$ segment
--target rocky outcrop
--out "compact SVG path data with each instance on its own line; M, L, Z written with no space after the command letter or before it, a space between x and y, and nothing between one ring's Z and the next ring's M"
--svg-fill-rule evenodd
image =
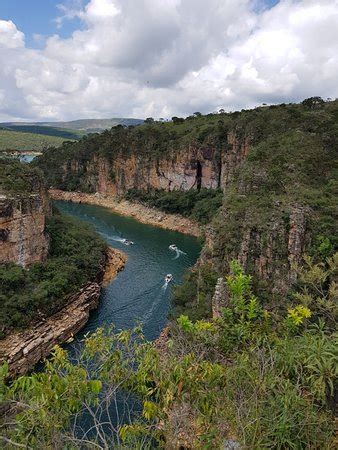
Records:
M127 259L127 255L121 251L113 248L108 248L107 253L107 257L106 266L103 278L103 287L109 284L124 267L126 263Z
M0 263L7 263L12 262L25 267L35 262L40 262L46 259L48 251L48 237L45 233L45 219L50 210L49 204L46 191L41 187L40 191L35 193L15 195L11 194L5 195L0 195Z
M43 358L47 356L55 345L62 343L68 340L80 330L86 323L89 317L90 310L97 307L101 288L99 283L95 282L87 285L78 293L70 297L67 305L62 310L30 328L24 331L12 333L3 340L0 341L0 361L7 361L9 365L9 372L10 376L24 374Z
M288 237L288 259L290 267L289 276L290 282L295 282L297 278L297 273L295 269L295 266L300 264L301 261L305 243L306 225L306 217L309 212L308 208L305 208L297 204L292 209L290 217L290 227Z
M217 281L215 288L215 291L212 300L212 316L214 319L222 317L221 316L221 309L227 306L229 301L229 295L226 284L225 280L223 277L219 277Z
M96 281L88 283L77 293L69 297L66 305L59 311L53 315L39 321L34 324L29 328L23 331L15 331L11 333L4 339L0 341L0 363L6 361L9 363L9 376L24 374L42 359L49 355L54 346L65 342L72 338L77 332L81 330L88 320L90 311L98 306L101 289L102 280L105 281L104 266L99 269ZM114 249L109 249L105 262L107 270L106 281L111 281L114 276L124 267L126 259L123 253Z
M145 206L138 203L132 203L125 200L119 200L117 197L113 196L98 194L87 194L79 192L70 192L53 189L48 191L52 199L59 200L72 201L78 203L87 203L106 207L119 214L133 217L142 223L148 224L194 236L201 236L201 228L197 223L178 215L164 213L164 212L151 208Z
M133 148L127 155L117 151L111 161L95 153L90 160L77 158L69 159L63 166L63 182L74 177L81 178L81 187L92 192L108 195L122 195L131 189L143 190L160 189L169 191L176 190L182 190L186 191L191 189L210 188L214 189L223 187L231 180L235 169L246 156L250 147L251 137L238 133L234 131L224 135L223 147L211 140L201 144L194 141L183 147L170 149L162 156L154 158L152 154L140 153L137 148Z
M247 211L244 219L238 225L238 239L234 250L227 252L223 250L218 233L210 226L206 227L205 233L206 237L205 244L200 259L202 263L209 263L220 273L228 273L230 260L237 260L246 272L256 277L265 289L273 294L285 295L293 284L297 281L296 265L301 263L305 248L309 238L307 234L307 219L310 209L298 204L289 206L290 213L288 218L282 215L278 205L274 206L267 221L260 226L253 226L251 218L252 211ZM225 223L228 218L228 212L224 209L220 211ZM221 237L226 243L226 235Z

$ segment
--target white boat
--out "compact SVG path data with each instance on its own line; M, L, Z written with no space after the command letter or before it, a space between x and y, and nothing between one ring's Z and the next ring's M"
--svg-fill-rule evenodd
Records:
M171 274L167 274L165 277L165 282L168 283L172 281L173 277L173 275Z
M176 245L175 244L171 244L169 247L170 250L177 251L178 249Z
M130 240L126 239L122 239L124 240L122 241L124 244L129 246L130 245L134 245L134 242Z

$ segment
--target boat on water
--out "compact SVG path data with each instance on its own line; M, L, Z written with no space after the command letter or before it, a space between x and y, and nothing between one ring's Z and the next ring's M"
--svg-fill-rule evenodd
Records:
M173 279L173 275L171 274L167 274L165 277L165 282L168 283L172 281Z
M126 239L122 239L124 240L122 242L126 245L134 245L134 242L130 240Z
M178 248L175 244L171 244L169 247L170 250L177 251L178 249Z

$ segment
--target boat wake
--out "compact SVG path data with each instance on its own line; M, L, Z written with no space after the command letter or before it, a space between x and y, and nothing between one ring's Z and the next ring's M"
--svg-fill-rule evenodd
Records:
M171 244L169 247L169 250L174 251L176 254L177 255L173 258L174 260L179 258L182 255L187 255L184 251L180 250L175 244Z

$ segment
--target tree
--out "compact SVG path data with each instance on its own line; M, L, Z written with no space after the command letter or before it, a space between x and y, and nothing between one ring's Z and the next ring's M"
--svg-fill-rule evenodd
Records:
M148 124L153 124L154 123L154 119L151 117L147 117L149 118L146 118L144 122Z
M314 110L316 109L320 109L324 106L325 102L322 98L318 96L314 96L306 99L302 101L302 105L307 108L310 109Z
M184 122L184 118L181 118L174 116L173 115L172 120L174 124L179 124Z

